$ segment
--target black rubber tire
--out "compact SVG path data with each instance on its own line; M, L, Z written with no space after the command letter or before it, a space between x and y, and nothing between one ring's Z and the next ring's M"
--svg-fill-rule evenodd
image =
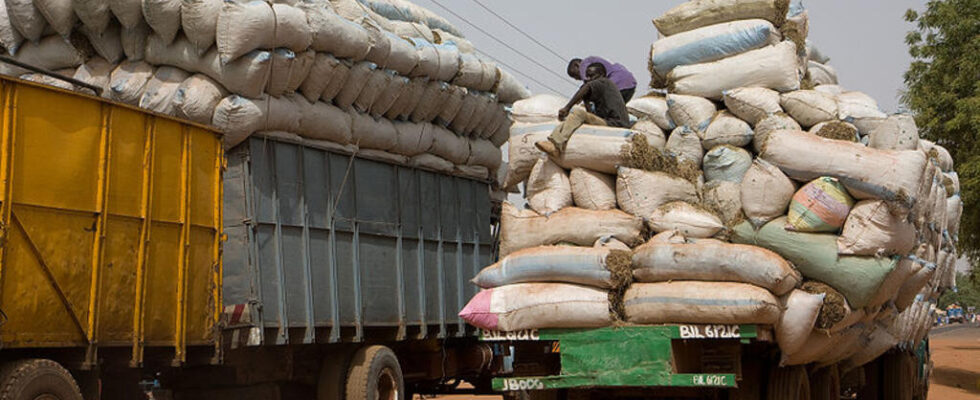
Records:
M405 389L403 375L396 355L388 347L377 345L362 348L356 352L352 360L347 374L346 387L346 400L404 400Z
M839 400L841 393L841 383L837 365L827 366L813 371L810 376L809 380L810 388L810 396L811 400Z
M766 394L766 400L810 400L810 389L808 376L804 367L800 366L794 366L790 367L774 367L770 371Z
M915 364L911 356L903 351L899 353L889 354L882 358L882 383L881 388L882 400L912 400L916 388L918 384L917 374L915 370Z
M44 395L57 400L83 400L78 384L72 376L70 372L54 361L43 359L27 359L8 362L0 369L0 400L34 400Z

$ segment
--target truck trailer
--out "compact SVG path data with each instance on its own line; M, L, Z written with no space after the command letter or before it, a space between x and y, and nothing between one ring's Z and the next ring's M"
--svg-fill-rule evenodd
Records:
M414 394L501 394L509 398L638 398L829 399L851 394L861 399L925 398L929 369L927 341L897 349L862 367L841 372L836 365L781 368L771 327L750 325L617 326L598 329L547 329L519 332L479 332L456 315L478 289L468 281L496 258L499 201L494 199L492 183L402 165L319 143L271 133L256 135L226 153L214 130L98 98L3 77L0 169L3 240L0 247L1 307L0 399L136 399L146 395L139 382L157 382L155 394L180 399L405 399Z

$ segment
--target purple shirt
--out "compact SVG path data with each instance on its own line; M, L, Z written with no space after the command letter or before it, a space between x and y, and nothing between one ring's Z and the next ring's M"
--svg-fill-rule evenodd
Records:
M607 72L607 77L616 85L619 90L634 89L637 85L636 79L629 71L626 67L618 63L613 64L609 61L597 56L591 56L582 60L580 67L580 72L582 80L586 80L586 71L589 65L596 63L602 64L605 68Z

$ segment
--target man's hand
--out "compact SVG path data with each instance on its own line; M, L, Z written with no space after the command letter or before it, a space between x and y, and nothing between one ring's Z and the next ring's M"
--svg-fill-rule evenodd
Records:
M564 121L567 117L570 111L570 109L566 108L564 108L558 111L558 118L560 121Z

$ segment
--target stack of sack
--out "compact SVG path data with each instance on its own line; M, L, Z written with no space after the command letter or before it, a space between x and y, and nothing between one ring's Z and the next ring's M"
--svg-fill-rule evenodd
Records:
M272 134L405 164L484 179L496 174L501 158L499 148L507 139L511 122L504 107L530 94L510 73L479 57L455 27L433 13L403 0L312 0L298 1L198 0L124 0L92 1L8 0L0 4L0 44L14 59L68 76L102 89L103 97L212 126L224 133L225 146L233 147L254 133ZM0 65L0 73L47 83L71 90L92 90L8 65Z
M619 321L630 324L757 324L773 326L786 365L843 363L846 367L858 367L898 344L914 345L928 332L928 320L938 294L954 285L957 234L962 205L951 156L942 146L920 139L913 119L905 115L886 115L871 97L827 82L805 90L807 53L796 52L796 42L805 42L806 11L778 0L707 0L686 2L655 21L665 37L654 45L652 69L669 83L669 89L631 101L627 107L637 120L631 129L584 126L574 133L560 157L546 156L533 145L550 135L565 99L541 94L514 104L508 170L504 187L523 187L529 209L504 204L501 222L501 263L482 271L475 282L485 289L461 313L462 318L483 329L516 329L608 326ZM568 262L567 253L608 251L631 251L631 280L603 286L577 279L586 271L597 275L618 273L624 266L600 261ZM763 53L786 51L785 63L758 61ZM605 315L599 303L605 294L610 300ZM754 44L740 44L751 36Z

